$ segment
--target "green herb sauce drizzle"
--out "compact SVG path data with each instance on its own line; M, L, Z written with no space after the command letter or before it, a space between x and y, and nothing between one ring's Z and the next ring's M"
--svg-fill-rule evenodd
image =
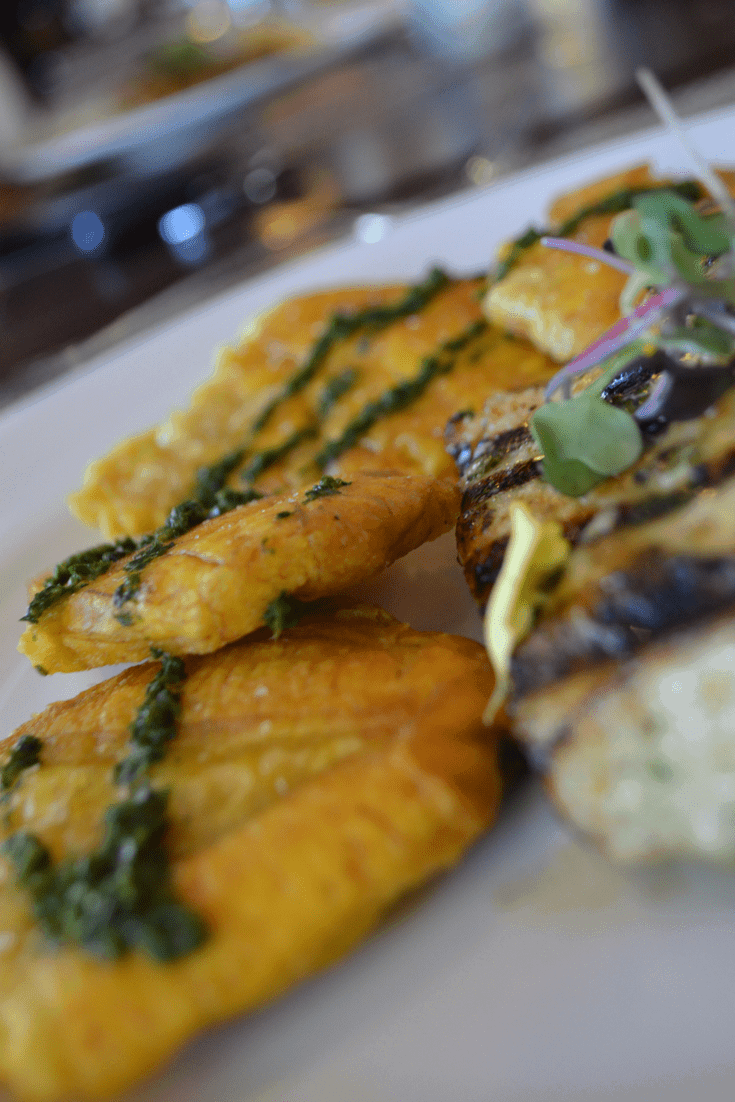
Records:
M24 771L39 763L43 745L40 739L32 735L24 735L18 741L13 748L7 762L0 772L0 798L6 797Z
M435 267L425 281L411 288L402 299L392 305L371 306L353 314L334 314L321 337L315 343L305 363L288 379L280 392L266 405L253 424L253 433L259 432L267 425L276 409L285 401L302 391L314 377L335 345L360 331L377 332L388 327L396 321L421 311L435 296L449 285L451 279L441 270Z
M137 549L138 544L132 538L125 538L112 543L102 544L75 554L58 564L39 592L34 595L25 614L21 619L33 624L37 623L41 615L52 605L61 598L76 592L107 571L113 564Z
M320 419L324 419L336 402L352 389L356 382L359 374L355 368L348 368L343 372L329 380L325 386L318 404L318 415Z
M556 236L565 237L575 232L584 221L591 217L606 214L614 215L629 209L637 196L647 193L655 193L661 191L672 191L689 201L696 201L704 196L704 190L698 182L691 180L686 180L677 184L639 185L622 189L580 209L558 227L542 229L531 228L513 242L508 252L496 269L494 280L496 282L504 278L525 252L543 237L552 233Z
M316 456L314 462L321 469L353 446L380 418L404 409L422 395L432 381L438 376L449 373L454 366L456 355L488 328L486 321L479 320L474 322L460 334L442 344L436 353L424 359L417 374L411 379L407 379L386 391L376 399L366 404L338 438L328 442Z
M181 706L180 701L181 687L186 676L183 660L153 648L152 655L161 660L161 668L147 687L144 700L130 728L131 753L115 767L115 782L120 785L133 784L155 763L163 759L167 745L175 736Z
M173 508L165 524L153 533L142 538L138 545L139 549L123 567L127 577L115 591L113 598L113 606L119 610L115 618L128 627L133 619L124 609L124 605L136 596L140 588L143 568L172 548L176 538L195 528L206 520L222 515L238 506L259 499L263 496L253 489L241 492L226 487L213 495L214 504L210 507L198 499L186 500Z
M135 948L164 963L188 954L200 945L207 933L201 919L174 898L171 890L169 864L164 845L167 794L142 785L126 800L111 806L105 814L105 835L98 849L84 858L66 858L54 865L49 851L37 837L27 832L15 833L1 847L13 865L20 885L30 893L33 915L48 939L55 944L76 944L102 959L115 960Z
M305 504L322 497L335 495L340 493L341 488L351 485L350 482L330 476L324 476L320 481L307 491L302 502Z
M225 486L228 477L248 458L248 447L232 450L217 462L197 472L194 496L173 508L164 526L138 540L128 538L79 553L61 563L32 601L23 619L35 624L47 608L107 571L113 563L135 552L124 568L127 577L116 590L113 599L118 621L129 627L134 617L124 608L139 592L144 567L171 548L175 539L204 521L262 496L251 488L241 492ZM251 428L251 437L263 429L279 405L301 391L315 376L334 345L359 331L376 332L403 318L418 312L451 283L450 278L441 269L433 269L425 281L411 288L397 303L370 307L350 315L335 313L322 336L315 343L306 361L286 382L282 389L259 414ZM241 473L242 481L250 483L305 441L318 436L318 423L298 428L281 443L251 455ZM349 391L357 379L357 371L349 369L327 382L319 403L319 416L324 417L331 406Z
M272 638L277 639L283 631L296 625L309 608L310 602L303 602L284 591L268 605L263 615L263 623L271 630Z
M310 424L296 430L281 443L254 455L249 461L241 473L242 480L246 482L252 482L271 466L278 462L306 440L313 439L318 436L318 428L316 424Z
M28 832L16 832L3 843L2 850L13 865L19 883L30 895L33 914L47 938L55 944L75 944L103 959L116 960L130 950L141 950L160 962L174 960L196 949L207 936L204 921L174 897L165 845L168 793L152 789L145 774L152 764L163 757L166 745L174 735L180 708L180 688L185 675L182 660L154 651L162 666L147 688L144 700L131 726L131 752L115 769L114 781L131 785L129 797L110 806L104 815L105 832L100 846L89 855L53 862L49 851L39 838ZM42 743L37 738L23 753L23 760L38 759ZM20 760L10 783L17 779Z

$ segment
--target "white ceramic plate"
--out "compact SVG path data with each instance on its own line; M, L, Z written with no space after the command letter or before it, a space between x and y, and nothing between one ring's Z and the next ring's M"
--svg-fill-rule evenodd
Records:
M532 786L516 798L499 825L456 869L414 898L349 959L262 1011L196 1041L167 1070L128 1098L128 1102L473 1102L591 1101L729 1102L735 1095L735 967L734 882L714 870L685 870L625 878L573 841ZM78 484L85 464L124 434L143 428L181 402L205 372L218 342L233 338L245 318L286 294L346 282L420 277L434 261L460 272L485 267L497 242L540 217L550 195L641 158L686 170L670 138L651 131L424 210L392 226L376 244L346 242L261 278L118 351L0 418L0 734L4 735L33 712L99 678L94 674L39 678L15 652L26 577L90 542L90 535L66 515L62 498ZM395 566L372 592L415 625L478 634L477 618L456 565L451 537L445 537ZM733 160L734 110L698 120L690 129L700 150L712 160Z

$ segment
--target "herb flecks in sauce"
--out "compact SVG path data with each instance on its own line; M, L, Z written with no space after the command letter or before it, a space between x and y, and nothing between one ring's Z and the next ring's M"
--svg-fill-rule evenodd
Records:
M119 762L115 770L115 780L117 784L132 784L155 763L163 759L167 745L175 736L181 705L180 701L181 687L186 676L184 664L181 659L153 649L153 656L161 659L161 668L147 687L144 700L130 729L131 750L127 757Z
M37 623L41 615L52 605L62 598L76 592L104 573L116 562L130 554L137 546L136 540L125 538L112 543L102 544L75 554L58 564L39 592L34 595L25 614L21 619L32 624Z
M154 650L154 656L161 659L161 667L148 686L131 728L131 753L116 766L114 782L131 786L130 796L110 806L105 814L105 834L99 847L89 855L65 858L54 865L49 851L41 840L29 832L17 832L5 840L1 850L13 866L19 884L29 892L34 917L49 940L57 944L74 944L103 959L117 959L130 950L140 950L162 962L176 959L198 948L207 935L203 920L173 896L170 868L165 846L168 793L152 789L146 775L151 765L163 758L167 743L175 736L180 707L180 689L186 674L182 660ZM23 770L38 762L43 743L33 736L24 736L17 744L1 775L0 785L6 793Z
M271 630L272 638L277 639L283 631L296 625L308 607L308 603L301 601L283 591L279 596L269 603L263 615L263 622Z
M40 756L43 745L40 739L32 735L23 735L12 749L8 760L0 772L0 797L8 794L24 771L38 764L40 760Z
M332 496L340 493L341 488L351 485L350 482L330 476L325 476L310 489L306 493L303 500L304 504L308 503L321 497Z
M142 784L125 800L111 806L105 814L105 835L99 848L89 855L53 863L49 851L37 837L26 832L15 833L1 847L13 866L19 883L29 893L34 916L47 938L55 944L76 944L96 956L113 961L135 948L162 962L174 960L196 949L207 935L202 919L175 899L171 890L169 864L164 844L166 828L167 794Z
M316 465L322 469L358 442L361 437L380 419L405 408L420 397L435 378L451 371L455 362L455 356L487 329L487 322L479 320L474 322L462 333L444 343L435 354L424 359L418 372L413 378L407 379L386 391L376 399L366 404L338 438L327 442L315 458Z

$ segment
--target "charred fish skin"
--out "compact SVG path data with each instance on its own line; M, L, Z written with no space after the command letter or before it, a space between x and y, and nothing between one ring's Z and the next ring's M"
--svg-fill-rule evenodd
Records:
M666 556L658 548L652 548L637 559L630 570L613 572L602 579L600 585L601 595L589 613L578 606L561 617L542 622L526 643L521 645L513 658L512 673L516 700L537 691L596 662L630 657L650 643L680 627L706 617L735 601L735 555L716 557L685 555Z

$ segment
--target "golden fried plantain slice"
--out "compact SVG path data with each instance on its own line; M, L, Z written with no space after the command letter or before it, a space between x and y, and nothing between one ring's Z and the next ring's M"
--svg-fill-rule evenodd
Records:
M5 877L0 890L2 966L0 973L0 1076L27 1102L115 1093L156 1068L198 1030L261 1003L339 956L368 931L398 896L454 862L496 815L500 793L495 736L480 721L494 679L481 647L466 639L414 631L379 610L362 607L311 616L276 640L256 636L204 658L187 659L179 731L164 761L151 769L152 784L170 789L168 843L176 895L205 919L210 935L201 948L172 964L159 964L136 954L105 964L72 947L50 948L32 922L26 896L0 858ZM16 731L2 746L3 759L23 734L42 739L41 765L25 771L10 794L3 830L36 833L55 858L88 852L100 840L102 812L115 797L109 774L126 753L127 731L157 664L148 662L51 708Z
M620 318L619 299L627 279L626 275L596 260L546 247L537 242L524 251L508 273L492 285L484 301L483 310L494 324L531 341L533 345L559 362L565 362L578 355ZM558 198L551 206L549 232L553 235L567 220L620 192L647 186L659 187L671 181L653 177L648 166L642 165L594 182ZM603 213L586 215L574 231L564 234L571 240L600 249L609 237L614 214ZM735 186L735 173L727 169L718 169L718 174L731 191Z
M454 472L442 444L443 425L456 409L481 404L490 388L522 386L547 380L554 368L546 358L529 346L483 325L478 296L479 279L444 282L422 307L382 327L369 325L334 342L307 385L284 398L284 388L306 365L334 315L352 316L370 307L391 309L408 295L402 286L362 287L317 293L285 302L252 322L238 347L222 350L213 376L194 393L189 409L174 413L164 424L118 444L107 456L89 465L82 489L70 498L71 509L83 522L101 529L108 537L149 532L164 523L170 508L192 495L197 472L234 450L245 449L240 469L270 449L286 448L281 459L270 457L269 465L252 479L256 488L270 492L311 485L322 473L314 461L326 446L339 440L349 426L375 402L383 403L374 423L360 427L349 447L325 469L333 473L367 469L396 469L442 477ZM274 399L279 403L265 426L253 433L253 424ZM439 357L424 384L427 357ZM231 484L241 486L237 468L231 474ZM409 389L390 398L390 392L409 383ZM445 347L463 338L462 347Z
M454 481L386 472L358 474L349 482L311 500L307 491L255 501L204 523L174 541L170 550L141 569L139 592L120 607L114 593L126 579L125 560L74 594L61 598L26 629L18 648L47 672L67 672L149 657L151 644L174 654L208 653L262 626L267 608L284 594L305 602L328 596L369 578L417 546L448 531L456 519L459 499Z
M527 250L506 276L492 286L485 300L485 309L492 322L528 339L558 362L564 362L579 354L620 317L619 299L627 277L615 269L585 257L547 248L537 242ZM623 189L655 182L647 166L638 166L564 196L551 207L552 228L561 224L579 210ZM613 216L604 214L586 218L575 232L569 235L571 240L600 248L608 237Z

